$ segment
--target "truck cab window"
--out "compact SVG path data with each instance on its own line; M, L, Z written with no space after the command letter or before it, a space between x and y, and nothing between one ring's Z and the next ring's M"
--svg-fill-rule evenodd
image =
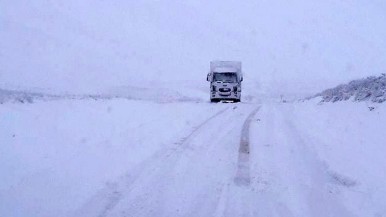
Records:
M214 73L213 76L213 81L221 81L225 83L236 83L237 81L237 77L236 73Z

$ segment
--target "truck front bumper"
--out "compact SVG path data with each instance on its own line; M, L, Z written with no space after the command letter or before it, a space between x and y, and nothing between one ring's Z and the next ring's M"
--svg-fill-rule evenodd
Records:
M210 97L211 100L240 100L241 92L237 92L230 91L232 92L226 92L212 91Z

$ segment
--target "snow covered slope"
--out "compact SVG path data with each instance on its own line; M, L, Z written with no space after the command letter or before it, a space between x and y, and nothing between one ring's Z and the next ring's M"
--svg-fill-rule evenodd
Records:
M8 102L18 102L23 103L25 102L32 103L34 99L43 97L42 94L34 94L26 92L16 91L12 91L0 89L0 104L2 104Z
M343 84L338 86L334 88L328 89L318 94L313 97L322 97L322 102L333 102L345 100L364 101L368 101L381 103L386 101L386 74L376 77L374 76L363 79L360 79L352 81L347 84Z

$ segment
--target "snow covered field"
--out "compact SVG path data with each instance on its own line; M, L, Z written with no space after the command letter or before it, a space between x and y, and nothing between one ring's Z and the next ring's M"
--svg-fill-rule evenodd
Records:
M4 104L0 106L0 174L0 216L165 216L385 216L386 187L385 134L376 132L385 127L386 107L380 103L372 112L365 103L355 103L347 102L318 105L313 101L292 104L270 103L212 104L205 102L174 102L166 103L116 99L99 101L89 100L68 100L22 104ZM247 117L257 108L257 114L246 124ZM243 155L242 147L247 139L248 153Z
M169 147L191 131L196 124L219 108L213 105L203 106L183 103L177 104L159 104L155 103L123 100L99 101L90 100L80 101L64 101L42 102L27 105L21 104L6 104L0 106L0 138L1 144L0 171L2 175L0 183L0 216L57 216L75 208L107 182L113 181L131 168L150 156L159 149Z

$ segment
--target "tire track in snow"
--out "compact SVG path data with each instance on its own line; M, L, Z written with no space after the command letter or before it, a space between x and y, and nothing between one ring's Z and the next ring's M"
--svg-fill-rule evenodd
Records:
M292 157L294 166L293 167L293 173L297 174L297 181L296 185L297 195L302 195L301 200L304 200L304 204L307 204L306 216L339 216L343 217L356 216L348 210L342 201L339 194L333 194L329 185L331 177L328 171L329 166L326 162L319 158L318 154L313 147L315 146L314 142L310 138L305 132L301 131L295 123L294 112L292 108L289 110L281 110L281 113L284 127L283 129L287 132L288 140L291 145Z
M218 131L232 120L243 123L235 117L241 116L240 112L234 110L229 112L220 112L225 114L216 116L213 120L204 124L183 143L184 148L179 149L173 154L157 161L153 161L152 164L158 164L145 173L131 186L131 190L124 194L124 197L111 212L108 216L158 216L201 216L203 217L210 216L216 206L218 194L223 182L228 179L232 172L231 162L221 161L221 159L233 159L227 154L236 155L235 151L219 153L219 148L224 147L224 141L232 140L234 141L225 143L234 147L236 137L232 136L228 137L235 130L230 129ZM216 175L213 171L220 171L225 169L229 171L226 173L220 173ZM237 125L232 124L233 128L238 129ZM226 163L228 166L224 167Z
M249 137L250 129L250 125L254 117L259 110L261 108L259 107L257 108L251 112L245 121L242 128L241 135L239 150L238 161L238 166L236 174L234 181L237 185L245 186L249 186L250 184L250 165L249 158L250 150L249 143L250 145Z
M253 196L252 191L250 187L251 180L250 169L250 127L254 117L259 110L260 110L260 106L250 112L245 120L242 124L238 153L235 154L238 156L237 163L236 173L234 177L227 183L223 186L221 194L215 211L213 216L216 217L234 217L232 216L249 217L254 216L252 212L252 206Z
M183 145L184 144L198 132L198 131L212 120L218 116L222 114L230 108L228 107L218 112L212 116L210 117L200 124L198 126L194 127L194 130L189 134L185 137L180 140L177 144Z
M186 149L188 148L189 140L193 139L200 130L201 129L214 119L227 111L229 107L221 110L208 118L195 127L193 129L189 134L173 144L177 147L168 148L167 150L162 149L158 151L138 166L129 172L119 180L112 183L108 183L106 187L104 188L91 198L79 209L75 211L75 216L81 216L85 217L87 216L104 217L108 216L109 212L114 209L119 202L123 199L124 195L127 195L132 189L132 185L141 177L149 173L149 171L154 171L160 169L159 165L164 165L161 163L172 156L173 156L177 159L180 154ZM169 164L163 166L167 167Z

